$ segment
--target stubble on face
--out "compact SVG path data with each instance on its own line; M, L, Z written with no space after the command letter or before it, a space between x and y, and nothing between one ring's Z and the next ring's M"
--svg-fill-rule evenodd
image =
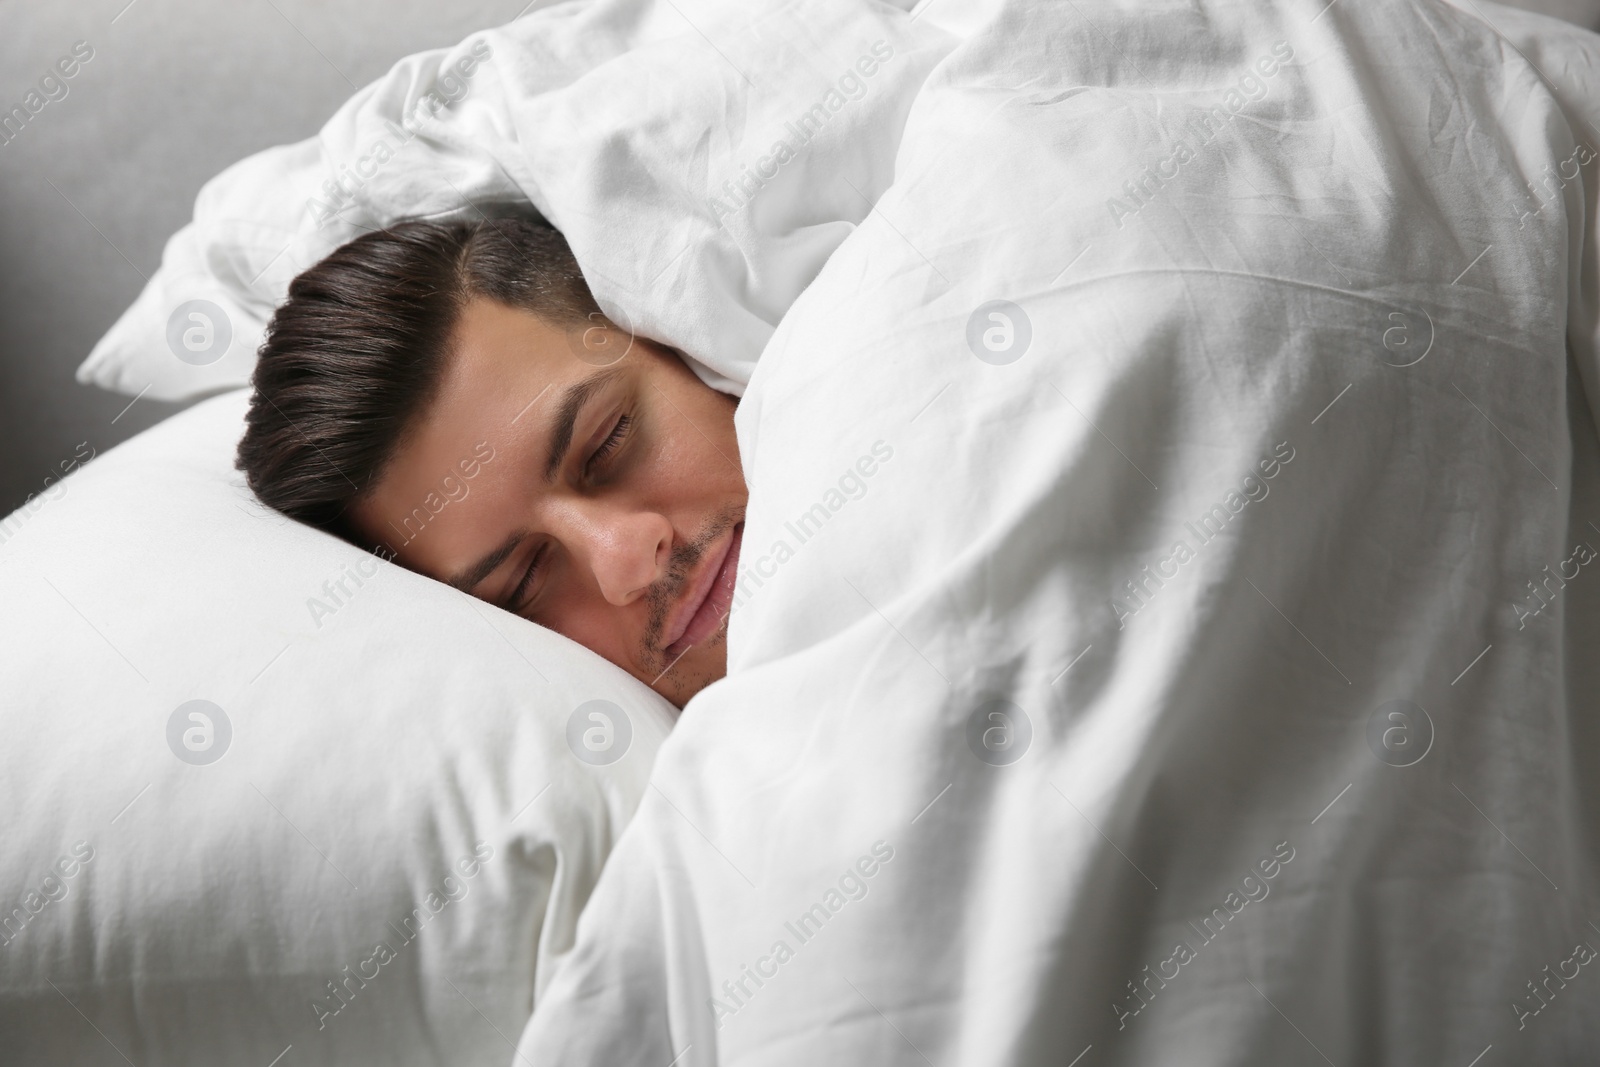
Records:
M676 682L696 682L696 690L723 676L705 668L687 669L680 664L693 650L711 648L725 643L728 621L725 615L716 633L672 658L667 656L662 640L666 621L692 571L713 543L742 519L742 508L734 507L720 512L694 540L674 548L666 576L647 591L649 617L641 643L639 661L644 670L655 678L652 687L674 669L687 672Z

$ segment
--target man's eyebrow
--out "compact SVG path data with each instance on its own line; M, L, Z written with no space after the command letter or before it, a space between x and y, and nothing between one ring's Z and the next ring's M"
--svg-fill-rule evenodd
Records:
M547 485L553 485L570 445L577 418L586 402L598 391L623 374L621 367L601 371L567 388L561 399L550 434L548 456L544 472L544 480Z
M514 532L498 547L467 569L448 581L449 585L470 595L474 588L497 569L515 550L527 536L527 531L519 530Z

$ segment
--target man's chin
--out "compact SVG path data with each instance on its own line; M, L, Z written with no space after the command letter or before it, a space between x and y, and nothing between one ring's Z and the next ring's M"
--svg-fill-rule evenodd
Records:
M727 653L727 620L725 619L716 633L686 651L659 674L655 681L649 683L651 688L681 709L695 694L726 675Z

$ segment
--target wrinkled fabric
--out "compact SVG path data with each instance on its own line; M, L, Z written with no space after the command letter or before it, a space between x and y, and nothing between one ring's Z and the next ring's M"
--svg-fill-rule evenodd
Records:
M927 71L954 44L949 36L887 4L841 0L675 4L648 0L600 0L546 6L449 48L416 53L353 96L313 138L253 155L222 172L199 192L194 219L168 240L161 268L78 370L78 381L171 401L248 383L267 322L296 275L359 234L407 219L476 220L537 210L565 235L602 309L617 323L680 350L703 381L739 394L783 312L893 181L897 133ZM203 352L182 351L194 300L208 320ZM760 190L755 209L735 210ZM873 73L855 66L865 54Z
M1166 3L996 1L923 16L953 43L923 81L895 139L894 181L786 312L756 366L736 416L750 495L726 677L689 703L519 1045L520 1062L578 1064L1352 1064L1589 1063L1600 1036L1596 867L1600 462L1584 384L1595 385L1598 38L1489 4L1220 0ZM836 55L860 53L878 30L864 21L831 42ZM748 210L791 210L769 189Z

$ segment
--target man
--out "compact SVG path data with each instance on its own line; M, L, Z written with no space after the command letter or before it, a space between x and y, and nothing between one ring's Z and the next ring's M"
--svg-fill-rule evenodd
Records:
M502 218L478 223L407 223L358 237L297 277L269 326L254 375L255 390L237 460L253 490L267 505L563 634L629 671L679 707L726 671L726 635L747 497L732 420L737 400L702 384L673 350L621 331L600 312L563 237L542 222Z

